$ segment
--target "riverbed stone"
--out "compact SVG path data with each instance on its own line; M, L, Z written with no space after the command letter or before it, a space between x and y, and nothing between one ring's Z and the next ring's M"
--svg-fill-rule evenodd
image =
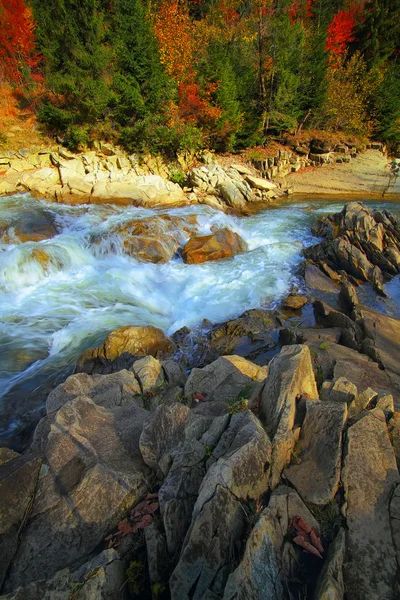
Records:
M143 394L151 394L158 390L159 392L165 383L164 374L161 362L151 356L147 356L136 361L132 366L132 370L138 381Z
M6 586L7 591L40 579L52 577L59 569L84 560L98 545L126 512L147 490L146 479L149 473L139 451L139 438L147 413L136 406L118 407L111 411L98 406L88 397L81 396L65 404L57 413L49 433L41 474L32 508L16 554L12 562Z
M245 180L249 183L251 187L264 191L268 191L273 190L277 188L277 184L273 182L263 178L252 176L254 175L246 175Z
M345 593L354 600L380 600L384 598L391 600L396 598L395 583L398 566L393 542L389 516L389 505L395 487L400 480L395 457L390 441L383 411L375 409L374 414L368 413L347 431L347 452L345 458L342 478L347 506L347 553L344 568Z
M291 294L284 300L283 305L284 307L290 309L296 310L300 310L307 302L308 301L307 297L301 295L295 294Z
M365 339L362 344L363 351L376 361L391 377L391 373L400 377L400 320L382 314L375 310L363 307L358 307L358 317L357 321L362 328Z
M229 258L239 253L247 251L247 247L244 241L235 233L225 228L206 236L195 236L190 239L184 247L182 256L185 263L190 264L197 264L215 260L219 260L225 258Z
M290 461L292 451L296 442L295 431L296 404L299 399L318 400L318 393L312 365L310 352L307 346L303 345L284 346L278 355L269 363L269 373L262 394L260 406L260 417L265 426L267 431L273 442L271 477L270 487L274 488L278 485L282 471Z
M307 402L306 415L301 430L300 438L298 444L298 463L291 465L284 471L285 475L306 502L318 505L323 505L333 500L338 489L340 480L342 449L342 432L347 416L347 403L325 402Z
M207 402L219 401L228 404L233 404L241 395L245 398L250 398L252 392L258 383L262 383L266 379L268 372L268 367L261 367L239 356L222 356L209 365L201 369L193 368L185 385L185 396L188 402L193 402L195 394L199 393L204 397Z
M160 329L152 326L126 326L111 332L106 338L103 344L96 348L90 348L83 352L77 363L76 372L79 373L85 372L89 374L105 374L130 367L137 358L149 355L157 357L160 353L166 356L173 353L174 349L174 345L171 339L166 336Z

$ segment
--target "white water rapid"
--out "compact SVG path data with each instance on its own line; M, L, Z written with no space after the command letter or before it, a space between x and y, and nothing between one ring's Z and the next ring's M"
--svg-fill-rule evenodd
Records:
M287 293L295 280L296 267L301 260L301 246L316 242L310 231L310 224L316 213L337 210L340 206L314 203L315 211L310 211L305 203L286 204L246 218L228 216L202 205L164 211L91 205L74 207L37 201L26 195L0 198L0 285L0 397L1 437L11 437L21 426L21 420L37 419L47 391L71 372L80 353L87 347L99 344L108 332L124 325L152 324L171 334L183 326L194 327L206 318L216 323L237 316L247 309L257 307L269 307ZM179 255L164 265L142 262L124 253L121 238L93 245L93 239L100 239L116 226L126 221L165 213L182 216L197 215L197 230L200 235L225 227L238 233L247 243L249 251L230 259L196 265L185 265ZM48 239L21 242L16 235L19 220L51 219L58 234ZM47 256L45 264L40 259L40 250ZM188 240L188 234L181 230L181 240Z

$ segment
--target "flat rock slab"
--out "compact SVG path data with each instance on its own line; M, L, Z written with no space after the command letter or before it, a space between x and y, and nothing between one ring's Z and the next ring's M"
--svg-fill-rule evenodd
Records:
M400 480L393 449L389 438L383 410L376 409L349 428L347 435L347 451L342 474L342 478L347 506L347 553L344 569L344 580L347 597L353 600L396 600L395 581L398 568L390 523L389 507L394 488Z
M347 403L327 402L307 402L306 416L301 431L299 464L294 464L285 470L285 475L294 486L305 501L315 504L325 504L332 501L338 489L340 478L342 446L342 432L347 416Z

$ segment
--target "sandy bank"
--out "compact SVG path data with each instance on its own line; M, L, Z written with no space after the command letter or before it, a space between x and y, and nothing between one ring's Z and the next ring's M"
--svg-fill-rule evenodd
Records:
M388 189L389 177L388 158L377 150L367 150L349 163L326 165L307 169L291 174L287 178L288 183L294 188L294 193L305 194L339 194L382 197L383 192L386 197L400 195L400 178L397 179L396 184Z

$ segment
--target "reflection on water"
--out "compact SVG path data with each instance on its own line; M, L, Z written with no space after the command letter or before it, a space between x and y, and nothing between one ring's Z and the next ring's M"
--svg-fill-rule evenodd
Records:
M0 382L0 388L3 401L0 411L4 425L1 435L6 438L16 430L29 411L37 411L50 388L69 374L82 350L103 340L107 332L125 325L151 324L171 333L185 325L193 328L205 318L217 322L232 318L253 307L270 306L287 293L294 281L296 268L301 259L301 247L317 241L311 235L310 224L319 214L340 210L345 200L331 202L321 201L287 203L246 218L231 217L202 205L166 211L91 205L74 207L35 201L26 195L0 199ZM185 217L197 215L197 231L202 235L224 226L236 232L248 243L248 251L231 259L199 265L185 265L178 256L166 264L144 263L124 253L122 243L103 244L101 251L91 241L100 239L125 221L166 214ZM50 217L57 230L57 235L48 239L19 243L16 224L24 211L33 219L35 211ZM400 285L397 279L386 286L392 298L383 305L390 312L396 312L400 304ZM379 203L380 208L398 209L397 205ZM183 230L179 232L181 240L188 239L188 232Z

